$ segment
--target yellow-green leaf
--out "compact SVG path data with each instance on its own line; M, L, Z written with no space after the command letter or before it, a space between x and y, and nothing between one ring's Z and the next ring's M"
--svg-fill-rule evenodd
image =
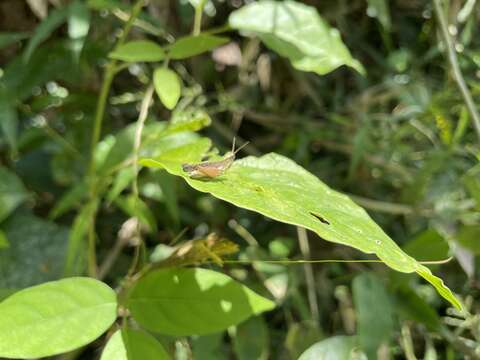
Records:
M307 228L326 240L353 247L367 254L375 254L388 266L398 271L407 273L416 272L432 284L442 296L459 309L460 303L440 279L432 275L430 270L405 253L369 216L364 209L357 205L347 196L331 189L312 174L286 157L273 153L258 158L251 156L234 162L232 166L225 174L213 179L194 179L181 169L183 163L199 162L204 154L199 147L191 146L187 148L179 148L158 158L142 160L144 166L165 168L169 173L182 177L193 188L213 195L237 206L255 211L278 221Z
M165 52L163 48L157 44L151 41L140 40L138 41L132 41L124 44L117 48L112 52L109 55L110 58L127 62L154 62L159 61L165 58Z
M154 83L155 89L160 99L166 108L172 110L176 105L180 97L181 93L181 82L177 74L173 71L169 69L161 67L156 69L154 73Z

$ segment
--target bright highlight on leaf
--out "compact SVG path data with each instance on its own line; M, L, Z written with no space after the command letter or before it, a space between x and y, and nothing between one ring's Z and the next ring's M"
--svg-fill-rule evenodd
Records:
M30 359L55 355L76 349L93 341L106 331L115 320L117 303L115 293L109 286L95 279L77 277L46 283L19 291L0 303L0 357Z
M171 268L154 271L148 274L138 282L130 293L127 305L133 316L140 325L149 330L173 336L202 335L222 331L245 320L250 316L273 309L275 304L271 301L257 294L228 276L218 272L200 268Z
M160 99L164 105L167 109L172 110L176 105L180 97L181 93L181 82L177 74L173 71L169 69L161 67L156 69L154 73L154 83L155 89Z
M304 71L310 71L322 75L330 72L343 65L350 66L363 74L365 71L362 65L352 57L349 51L342 41L338 30L329 26L320 16L315 8L295 1L277 1L267 0L252 3L232 12L229 18L229 23L232 28L258 36L267 46L281 55L288 58L296 69Z
M119 47L109 54L110 58L127 62L154 62L159 61L164 59L166 54L163 48L152 41L140 40L138 41L133 41L126 43Z
M430 270L405 253L369 216L366 212L345 195L331 189L316 177L286 157L273 153L260 157L249 157L236 161L226 173L212 181L191 178L182 169L182 163L199 161L203 154L193 147L176 150L183 156L181 160L175 153L165 154L159 158L142 160L144 166L165 168L171 174L183 177L189 185L196 189L213 195L237 206L255 211L278 221L304 227L313 231L326 240L350 246L369 254L375 254L390 267L398 271L407 273L416 272L436 287L440 294L458 308L462 306L440 279L432 275Z

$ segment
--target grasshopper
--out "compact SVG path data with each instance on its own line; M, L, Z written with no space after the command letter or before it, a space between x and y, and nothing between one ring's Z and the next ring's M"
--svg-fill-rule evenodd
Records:
M182 164L182 168L184 172L188 173L190 177L195 178L213 178L217 177L221 175L227 170L228 170L234 161L236 153L237 153L250 142L245 143L237 149L235 151L235 139L234 137L232 146L232 150L226 153L223 159L218 161L206 161L195 164Z

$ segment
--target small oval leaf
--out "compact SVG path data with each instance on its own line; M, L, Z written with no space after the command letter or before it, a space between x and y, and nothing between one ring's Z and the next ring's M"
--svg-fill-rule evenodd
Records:
M76 349L93 341L109 328L115 320L117 303L115 293L109 286L95 279L76 277L46 283L19 291L0 303L0 357L28 359L55 355Z
M117 48L112 52L109 55L110 58L127 62L154 62L159 61L165 58L165 52L163 48L152 41L140 40L138 41L132 41L124 44Z
M139 324L149 330L173 336L202 335L222 331L245 320L251 316L274 308L274 303L258 294L224 274L209 270L198 268L194 269L188 268L178 269L172 268L159 270L149 273L136 284L129 295L128 306L133 316Z
M171 45L169 54L172 59L182 59L191 57L206 52L224 44L230 40L225 37L221 37L205 34L195 36L189 36L178 39L175 43Z
M154 73L154 83L155 89L160 99L164 105L167 109L172 110L176 105L180 97L181 93L181 82L179 78L175 72L169 69L161 67L163 68L157 68Z
M169 360L170 357L161 344L152 336L142 331L129 329L123 329L114 333L105 347L100 360Z

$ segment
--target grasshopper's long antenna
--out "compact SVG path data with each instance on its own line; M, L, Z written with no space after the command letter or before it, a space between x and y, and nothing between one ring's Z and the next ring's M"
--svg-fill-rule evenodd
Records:
M250 141L247 141L237 149L235 150L236 149L232 148L232 154L235 155L237 153L243 148L250 143L248 142ZM234 139L234 145L235 143L235 137Z

